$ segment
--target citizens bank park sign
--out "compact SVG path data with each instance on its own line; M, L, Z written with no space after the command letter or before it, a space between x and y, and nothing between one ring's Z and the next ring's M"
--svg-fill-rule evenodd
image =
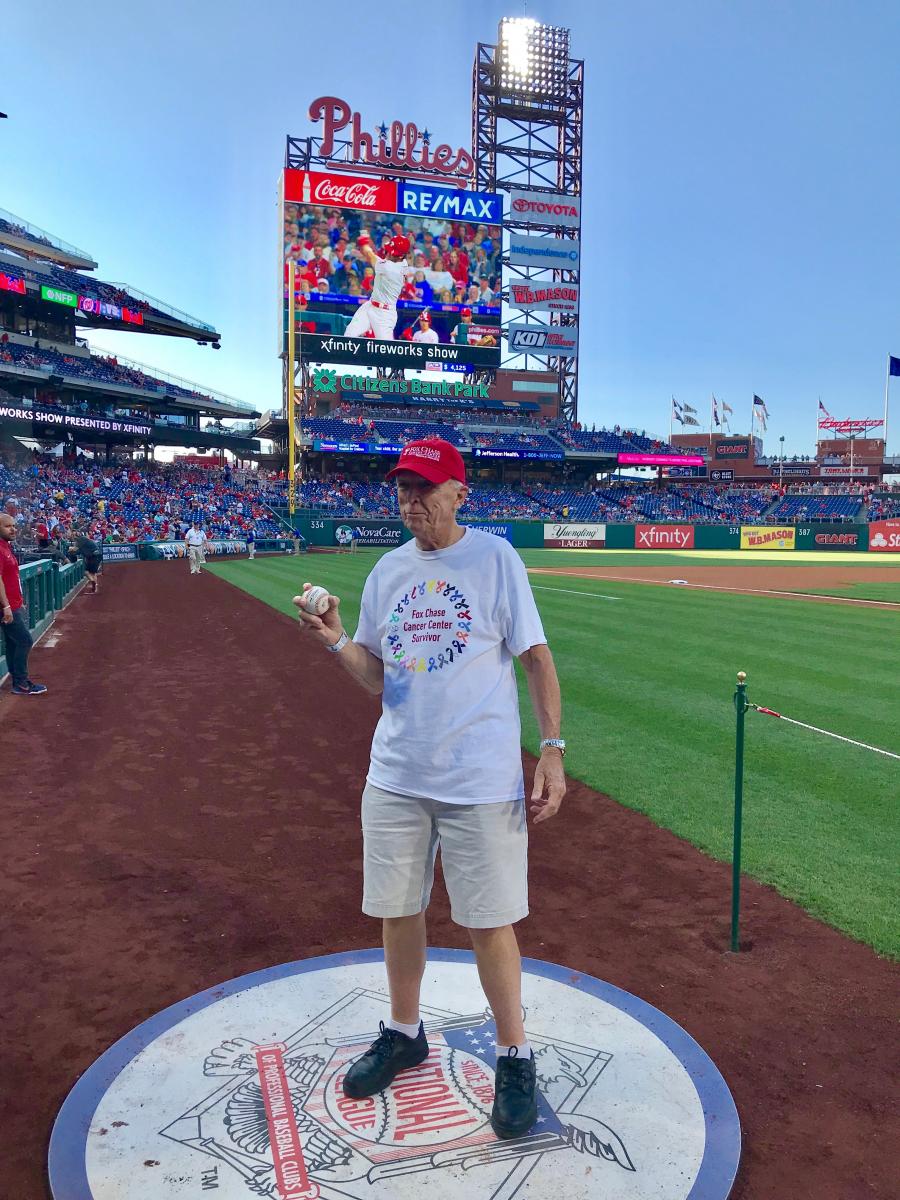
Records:
M525 312L545 311L572 314L579 312L579 284L571 283L547 283L535 281L521 281L509 280L508 289L508 305Z

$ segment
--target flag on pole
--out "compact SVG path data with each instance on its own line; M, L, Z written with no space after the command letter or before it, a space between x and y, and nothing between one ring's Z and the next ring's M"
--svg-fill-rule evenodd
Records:
M754 393L753 398L752 413L759 425L763 431L767 431L767 424L768 412L764 401Z
M682 408L673 396L672 399L672 418L682 424L684 424L684 421L682 413Z
M684 416L682 424L690 426L699 426L699 421L694 417L688 416ZM688 408L685 406L685 410Z
M695 408L689 405L685 404L683 407L684 412L689 414L696 415L697 411Z
M889 356L889 374L893 376L900 376L900 358Z
M733 415L733 411L731 407L727 403L723 401L722 406L723 414L728 414Z
M713 394L712 401L712 406L713 422L716 428L721 428L721 423L719 417L716 398Z
M820 398L818 404L818 408L820 413L824 414L825 418L830 417L830 414L823 404Z

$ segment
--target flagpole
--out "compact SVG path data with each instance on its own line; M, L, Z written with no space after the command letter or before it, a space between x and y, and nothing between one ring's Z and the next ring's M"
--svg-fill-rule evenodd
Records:
M672 445L674 414L674 396L672 396L670 402L670 416L669 439L669 445Z
M884 407L884 420L883 424L884 446L885 446L884 453L886 459L888 452L887 443L888 427L889 389L891 355L889 354L887 358Z

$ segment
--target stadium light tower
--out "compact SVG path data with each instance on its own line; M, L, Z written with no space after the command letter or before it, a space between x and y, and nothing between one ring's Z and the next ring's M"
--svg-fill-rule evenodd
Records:
M580 197L582 190L583 91L584 63L570 57L570 30L523 17L503 17L499 23L497 46L478 43L473 72L473 150L477 190L527 192ZM555 370L559 377L561 410L566 419L577 420L578 358L574 357L538 358L521 353L508 355L503 365ZM505 220L507 230L518 234L580 239L580 226L555 224L551 215L543 223L531 213L527 222L511 210ZM515 279L549 282L548 270L510 264L508 252L503 253L504 285ZM549 318L553 324L567 326L577 340L577 314L555 314ZM552 281L576 284L580 272L553 268ZM547 314L523 314L525 322L546 327Z

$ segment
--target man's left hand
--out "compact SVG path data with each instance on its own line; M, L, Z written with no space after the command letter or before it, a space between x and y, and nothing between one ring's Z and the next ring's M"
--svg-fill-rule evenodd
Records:
M531 799L531 810L533 817L533 823L537 824L553 816L558 811L566 792L566 784L562 756L558 750L548 746L542 754L535 771L534 784Z

